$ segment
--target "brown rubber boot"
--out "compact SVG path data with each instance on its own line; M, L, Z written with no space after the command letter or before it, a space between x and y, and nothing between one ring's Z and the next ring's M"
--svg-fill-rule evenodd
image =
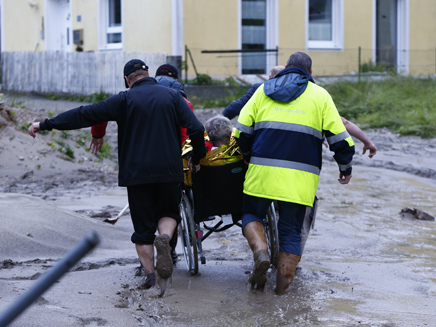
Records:
M276 285L275 293L279 295L283 295L287 290L291 284L294 278L297 266L300 259L300 256L284 252L279 252L278 266L277 270Z
M253 252L254 258L254 269L252 273L249 278L249 282L253 288L257 285L257 289L262 290L267 282L266 274L270 266L270 261L269 256L267 250L267 243L262 222L254 221L247 224L244 228L244 234Z

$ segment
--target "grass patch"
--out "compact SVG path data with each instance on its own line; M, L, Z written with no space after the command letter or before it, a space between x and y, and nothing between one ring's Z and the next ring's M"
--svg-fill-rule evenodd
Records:
M79 102L83 102L94 103L105 100L111 96L110 94L103 92L98 92L100 93L96 93L89 95L80 95L58 94L50 94L46 95L46 98L52 100L65 100Z
M189 96L189 100L193 103L194 109L198 109L219 108L224 108L228 106L231 102L237 100L241 97L248 91L248 87L235 87L231 89L231 94L224 97L212 99L201 98L194 96Z
M112 150L110 145L106 142L102 145L101 151L96 154L96 156L100 159L106 158L108 159L112 159Z
M341 115L350 120L364 125L368 128L380 128L385 127L402 135L416 135L425 138L431 138L436 136L436 91L436 81L432 79L421 79L410 77L395 76L383 81L376 81L355 83L347 81L342 81L326 86L326 88L332 96Z
M75 158L74 151L70 146L65 144L63 141L57 140L54 138L52 139L59 145L58 150L60 152L66 156L66 160L71 161L73 161Z

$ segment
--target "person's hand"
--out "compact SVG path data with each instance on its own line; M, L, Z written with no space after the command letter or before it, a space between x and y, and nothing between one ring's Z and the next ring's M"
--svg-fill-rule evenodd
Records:
M329 146L326 140L325 141L324 139L323 144L327 149Z
M347 175L343 175L341 172L339 175L339 180L338 178L339 183L343 184L344 185L349 183L352 177L352 174Z
M41 131L40 126L40 122L34 122L29 126L28 131L29 135L33 137L34 138L36 137L36 133L37 133Z
M104 138L95 138L93 136L89 146L91 153L96 154L97 154L97 152L101 151L103 143L104 143Z
M366 144L364 145L362 154L364 155L365 154L368 149L369 151L369 155L368 153L369 158L372 158L377 153L377 149L375 145L371 142L372 143Z
M193 173L197 172L199 171L201 167L200 168L200 164L196 165L193 164L191 158L188 163L188 166Z

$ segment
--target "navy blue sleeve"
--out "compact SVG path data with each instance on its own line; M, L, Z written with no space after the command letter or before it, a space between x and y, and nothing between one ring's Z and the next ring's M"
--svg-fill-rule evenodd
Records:
M123 91L120 94L112 96L106 100L93 104L85 106L82 106L69 110L49 119L48 118L41 122L40 125L41 130L49 130L53 129L62 130L70 130L93 126L104 122L117 120L119 110L122 106L124 102Z
M250 88L245 95L244 95L236 101L232 101L231 104L226 107L222 113L222 115L228 118L228 119L232 119L237 116L238 116L240 112L244 106L262 83L254 83Z

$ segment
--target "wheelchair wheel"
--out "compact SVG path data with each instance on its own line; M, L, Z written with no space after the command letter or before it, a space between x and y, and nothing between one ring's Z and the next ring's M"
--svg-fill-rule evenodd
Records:
M265 217L266 223L264 226L268 245L268 249L271 263L274 268L277 268L279 252L279 242L278 229L277 225L278 219L274 205L272 202L267 212L266 219Z
M186 265L188 270L192 275L196 275L198 272L198 255L194 222L193 215L190 202L186 194L184 192L183 194L180 206L181 223L179 225L179 233L184 256Z

